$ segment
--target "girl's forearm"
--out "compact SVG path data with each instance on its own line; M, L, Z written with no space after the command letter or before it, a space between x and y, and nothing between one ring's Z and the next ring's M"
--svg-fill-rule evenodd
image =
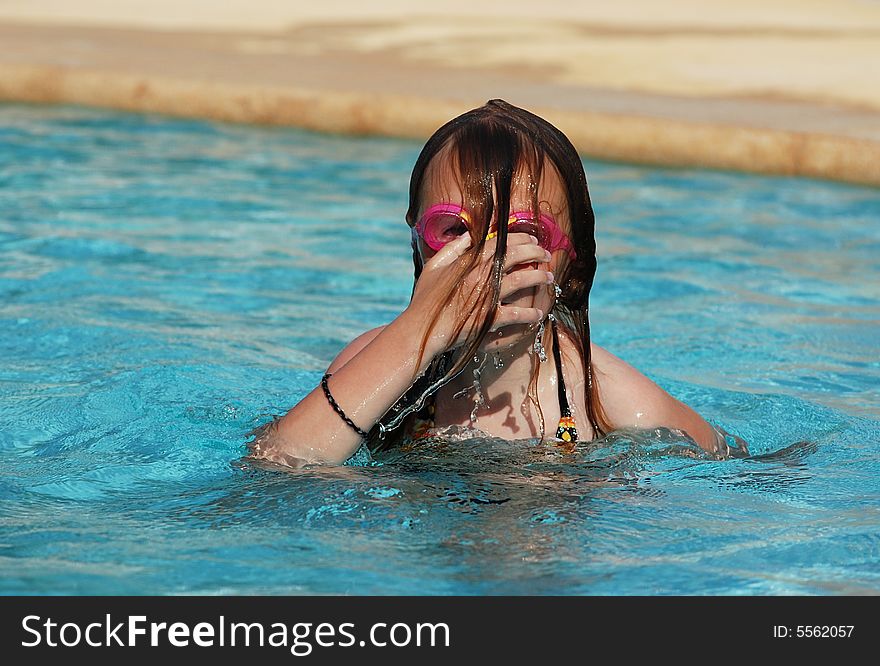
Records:
M424 329L424 320L406 310L329 378L328 385L334 399L348 417L362 430L368 432L375 424L412 384L413 379L424 372L433 358L432 351L426 350L420 367L416 369L415 364ZM292 457L304 462L343 462L356 451L362 440L361 436L339 416L329 403L320 384L276 423L272 431L270 442L261 442L261 450L273 449L285 459Z

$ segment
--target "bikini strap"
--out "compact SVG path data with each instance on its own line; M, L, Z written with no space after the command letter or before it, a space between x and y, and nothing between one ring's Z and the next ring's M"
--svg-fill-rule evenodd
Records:
M550 316L553 339L553 352L557 374L557 386L561 417L558 426L556 434L556 438L569 442L577 441L577 431L575 421L572 415L568 401L561 363L561 356L556 319L553 315Z

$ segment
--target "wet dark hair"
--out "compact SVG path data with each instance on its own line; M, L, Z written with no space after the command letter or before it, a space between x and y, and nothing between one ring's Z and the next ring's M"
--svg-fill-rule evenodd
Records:
M538 186L546 162L553 166L563 185L570 224L570 236L578 258L568 260L556 278L563 291L553 310L559 324L572 334L581 357L586 381L585 410L596 436L601 437L612 429L599 403L598 386L591 358L589 319L589 296L596 270L595 220L582 161L575 148L561 131L537 115L499 99L492 99L483 106L464 113L443 125L428 140L417 159L412 172L406 221L413 228L419 215L429 167L438 159L446 159L458 177L465 204L472 216L472 246L459 263L460 279L477 266L493 216L499 220L497 242L489 288L482 290L471 313L465 313L452 337L456 339L471 316L477 312L485 313L478 328L467 332L467 339L457 360L444 376L450 378L459 373L475 355L489 331L500 301L500 287L507 244L507 224L512 186L517 175L527 172L533 212L539 211ZM445 298L437 302L422 342L416 367L420 365L433 327L442 311L452 302L459 279L455 279ZM416 241L413 245L414 282L418 281L423 266ZM543 427L543 417L537 399L537 366L530 382L529 395L538 408ZM429 367L426 375L438 373L438 356Z

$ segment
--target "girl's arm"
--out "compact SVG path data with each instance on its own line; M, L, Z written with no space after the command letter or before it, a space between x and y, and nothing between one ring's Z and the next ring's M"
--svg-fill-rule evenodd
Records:
M348 417L363 430L368 432L373 426L412 384L413 378L426 370L434 355L426 350L421 366L416 370L415 362L424 330L422 321L407 309L390 324L364 333L349 344L330 365L328 384L332 396ZM281 459L289 463L292 457L299 464L313 462L343 462L357 450L363 438L332 409L320 385L272 426L267 438L260 440L260 451L268 458Z
M455 335L455 324L462 312L469 313L480 286L485 284L491 268L497 237L485 243L476 269L460 278L458 274L459 261L471 244L470 235L464 234L447 244L424 264L409 307L389 325L361 336L347 346L327 370L332 374L328 381L330 393L349 419L367 433L428 367L437 354L462 344L470 328L465 326ZM324 393L322 386L318 386L284 416L261 433L252 445L258 456L295 466L310 462L343 462L357 450L363 438L332 408ZM509 235L506 262L508 271L521 264L547 260L547 253L530 234L515 233ZM533 308L502 306L498 306L491 331L507 325L537 322L544 314ZM419 367L415 366L420 344L427 330L429 313L451 283L458 292L457 306L445 308L437 318ZM508 291L547 281L547 274L540 269L505 274L502 285Z

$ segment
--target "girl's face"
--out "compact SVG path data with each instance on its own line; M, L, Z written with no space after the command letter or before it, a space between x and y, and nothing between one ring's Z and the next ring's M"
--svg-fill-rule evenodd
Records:
M435 159L428 168L423 187L418 219L432 206L445 203L458 204L468 211L468 205L458 183L458 179L448 166L448 159ZM540 213L549 215L563 233L571 240L571 231L564 188L555 168L548 162L544 167L538 189L538 198ZM501 300L501 304L516 307L534 307L548 313L555 300L553 284L525 288ZM527 173L520 172L514 176L511 188L510 211L529 211L533 208L532 197L528 186L530 181ZM491 341L484 344L484 350L489 351L512 345L533 328L526 325L515 325L502 328L498 333L491 334ZM565 249L559 249L553 252L548 263L518 264L512 271L532 269L551 271L558 280L570 257ZM417 237L418 249L423 265L437 253L421 236ZM492 225L497 225L497 219L493 218Z

